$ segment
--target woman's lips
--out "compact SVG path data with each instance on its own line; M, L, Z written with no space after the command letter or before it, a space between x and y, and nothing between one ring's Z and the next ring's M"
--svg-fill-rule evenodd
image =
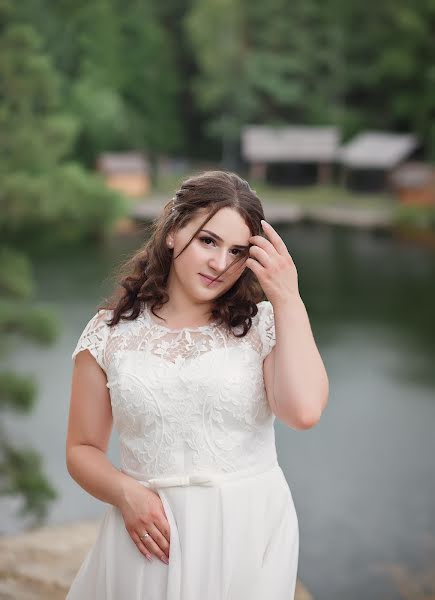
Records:
M216 285L223 281L219 280L213 281L212 278L206 277L208 276L201 274L203 273L199 273L199 274L203 280L204 281L209 285Z

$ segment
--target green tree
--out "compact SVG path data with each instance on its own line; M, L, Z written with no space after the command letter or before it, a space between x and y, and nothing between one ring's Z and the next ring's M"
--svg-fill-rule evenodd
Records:
M433 35L435 24L435 1L423 0L411 4L405 0L388 0L373 6L362 0L353 0L351 5L343 3L343 20L345 27L345 51L346 75L345 79L346 105L348 112L349 134L365 127L418 132L430 155L435 160L435 39Z
M22 235L45 236L54 244L64 239L75 240L86 236L103 234L110 229L118 215L123 214L123 205L118 195L106 189L101 182L78 165L66 160L77 132L77 120L60 110L60 80L48 56L43 52L40 38L30 26L16 21L11 16L8 21L3 14L3 27L0 40L0 88L2 92L0 99L0 174L2 178L2 189L0 197L0 227L5 238L17 238Z
M160 154L173 153L181 148L183 131L178 104L180 84L180 76L177 72L174 57L177 50L172 41L171 37L160 22L152 3L135 0L121 1L117 0L118 17L122 35L123 76L122 95L126 108L129 122L128 133L128 146L145 151L150 161L154 179L156 160Z
M251 117L256 107L246 74L246 55L249 49L244 31L245 22L242 2L230 0L211 0L205 4L197 0L193 5L185 20L186 32L190 39L199 68L198 75L193 82L193 88L199 107L208 114L208 130L211 135L220 138L222 143L222 160L225 166L232 168L235 163L241 124Z
M324 3L319 0L301 0L289 3L284 0L272 0L266 4L241 0L214 0L204 3L197 0L186 20L186 30L191 39L200 68L195 84L200 106L210 114L209 129L222 139L224 165L234 166L241 126L254 122L276 124L291 122L314 123L337 122L341 116L343 91L340 85L342 68L341 58L343 39L334 9L336 2Z
M21 4L20 17L38 25L38 30L43 32L46 48L63 74L63 103L77 119L78 127L75 149L78 157L84 164L91 166L100 152L110 150L136 149L145 152L153 164L160 153L169 153L181 149L183 134L179 98L180 80L176 68L175 57L177 50L173 43L170 32L162 25L153 2L138 0L101 0L51 3L46 0L25 1ZM40 10L35 10L35 1ZM28 4L28 9L21 8Z
M49 344L55 339L57 328L56 323L48 310L28 305L34 293L33 280L28 259L11 248L0 246L0 354L4 356L17 334L41 344ZM18 495L24 500L19 512L21 516L31 515L36 523L40 523L46 515L49 502L53 501L58 495L44 474L39 454L28 447L24 447L21 439L18 444L9 439L3 424L0 428L0 495ZM0 408L2 412L11 411L21 414L30 412L34 406L36 394L36 387L33 378L19 375L7 370L0 370Z
M435 156L434 104L435 0L420 0L416 2L386 0L375 5L359 0L293 0L271 0L266 3L255 0L179 0L124 0L61 0L55 3L44 0L24 0L13 7L22 20L34 25L43 37L45 49L62 75L62 101L76 117L77 136L74 151L79 160L89 165L101 149L144 148L152 157L185 149L206 159L214 154L216 145L209 144L212 138L221 142L225 165L236 161L241 126L248 123L266 123L337 124L347 138L365 127L418 132L431 155Z
M49 241L52 246L66 239L73 240L103 232L110 227L116 215L122 213L119 197L106 190L98 179L86 173L82 167L67 160L77 128L76 120L60 110L60 80L49 58L43 50L41 40L32 27L19 21L14 13L15 6L2 1L0 5L0 174L2 182L0 195L0 352L3 356L18 335L42 344L52 343L57 330L56 323L48 309L33 307L29 304L35 292L29 260L15 247L26 245L30 236ZM20 495L24 501L20 514L31 514L38 523L45 517L48 503L56 497L56 493L44 475L39 455L30 448L25 448L10 439L3 425L0 429L0 494ZM33 378L21 376L7 370L0 370L0 407L1 411L29 412L34 407L36 388Z

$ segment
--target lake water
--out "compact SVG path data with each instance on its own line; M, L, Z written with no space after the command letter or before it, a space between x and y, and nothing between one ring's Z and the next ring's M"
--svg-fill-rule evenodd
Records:
M385 236L321 226L277 227L297 265L301 291L330 380L330 399L320 423L309 431L296 432L276 421L276 431L279 460L291 488L299 519L300 535L299 576L317 600L417 599L433 598L435 555L435 253ZM112 284L108 277L113 267L138 245L138 240L113 240L108 247L90 248L36 261L37 304L51 304L62 323L60 335L53 347L42 348L18 341L6 359L7 365L20 372L34 374L40 390L33 414L18 418L7 415L4 420L10 435L42 453L46 473L60 495L50 510L48 524L99 517L108 506L87 494L69 477L65 464L65 442L71 371L71 353L84 326ZM3 498L0 532L17 532L27 525L12 516L19 503ZM108 456L118 465L117 441L113 435Z

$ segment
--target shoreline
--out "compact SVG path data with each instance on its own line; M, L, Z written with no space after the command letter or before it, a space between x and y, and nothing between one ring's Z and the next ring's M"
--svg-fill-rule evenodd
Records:
M394 238L406 243L413 243L431 249L435 249L435 230L425 227L417 227L411 224L401 223L396 222L396 204L377 206L352 205L341 203L317 204L306 204L291 202L272 202L264 201L263 204L266 220L273 225L291 225L311 223L321 225L344 227L367 231L391 234ZM140 224L152 221L158 217L167 201L167 197L154 196L148 199L137 202L131 206L128 216L120 220L115 228L115 233L119 235L131 235L137 232Z
M96 539L101 519L38 527L18 534L0 536L0 599L7 600L18 598L25 600L63 600L86 554ZM315 600L298 578L294 600Z
M328 224L344 225L365 228L392 228L394 221L394 207L378 207L346 206L342 204L310 205L303 205L292 202L272 202L264 201L263 205L266 218L272 224L282 223L287 224L298 223L306 221L311 221ZM138 202L131 207L129 217L133 222L151 221L159 215L168 199L166 198L153 197L149 199Z

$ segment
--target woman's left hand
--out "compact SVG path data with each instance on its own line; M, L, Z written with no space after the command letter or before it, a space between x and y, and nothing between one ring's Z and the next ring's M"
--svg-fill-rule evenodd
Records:
M298 279L296 267L291 257L283 240L271 225L267 222L262 220L263 229L269 239L263 237L258 235L249 237L249 242L253 244L248 251L250 255L245 262L246 266L251 269L256 276L269 301L273 304L285 301L292 297L299 296Z

